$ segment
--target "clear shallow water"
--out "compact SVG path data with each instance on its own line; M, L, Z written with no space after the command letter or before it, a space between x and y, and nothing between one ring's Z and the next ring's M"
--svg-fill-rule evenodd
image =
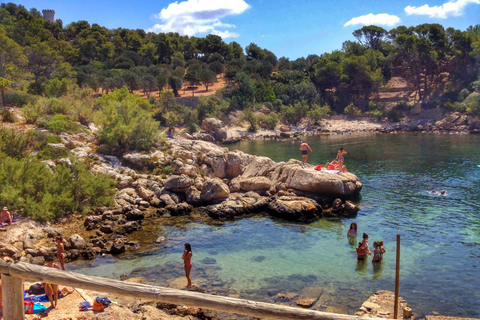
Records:
M438 313L443 315L480 317L480 174L476 165L480 163L480 136L470 135L373 135L327 136L306 138L314 151L309 156L309 163L322 164L334 158L339 147L343 146L347 152L345 162L349 170L357 175L364 185L358 204L361 210L355 219L333 220L322 219L310 224L295 224L259 215L231 222L213 224L183 217L145 221L143 234L134 235L144 244L139 252L115 257L98 258L89 265L79 262L70 267L87 274L117 278L124 272L133 276L140 275L160 285L166 285L184 274L181 257L184 242L191 242L193 249L193 282L211 291L216 291L220 294L272 302L278 293L290 292L299 293L306 286L318 285L325 289L320 302L320 309L327 305L345 306L350 313L355 312L366 298L379 289L394 290L395 276L395 240L397 232L401 234L401 281L400 294L411 304L416 315ZM359 234L366 231L370 236L370 244L377 240L384 240L387 252L380 268L374 269L371 263L357 264L354 246L347 241L346 235L349 224L354 221L359 224ZM252 154L268 156L277 161L287 161L292 158L299 159L298 143L292 144L288 141L249 141L230 146ZM444 197L428 193L432 188L447 191L448 195ZM168 239L160 245L152 244L160 234Z

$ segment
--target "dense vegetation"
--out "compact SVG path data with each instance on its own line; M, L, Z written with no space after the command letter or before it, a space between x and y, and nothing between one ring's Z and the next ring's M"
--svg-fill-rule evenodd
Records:
M0 200L5 204L25 209L25 214L46 220L57 218L65 213L83 211L110 203L114 182L103 176L94 176L88 170L88 164L72 160L72 166L61 165L48 169L40 160L69 157L69 152L51 148L48 142L57 142L59 133L82 133L92 121L99 129L97 133L100 153L119 155L129 150L148 150L160 138L160 127L186 126L190 132L197 131L201 121L207 117L227 119L229 114L242 111L238 120L248 123L252 131L260 126L273 129L280 123L296 124L305 116L313 123L332 114L368 115L376 119L387 117L398 121L412 105L407 101L382 104L377 97L392 77L403 77L414 92L414 102L420 102L423 108L443 107L480 116L480 25L470 27L464 31L444 27L438 24L424 24L413 27L401 26L388 31L378 26L366 26L353 32L357 41L344 41L341 50L289 60L253 43L243 49L237 42L226 43L218 36L208 34L205 38L182 36L177 33L147 33L142 30L110 29L84 21L73 22L65 27L60 19L52 23L44 20L39 11L11 3L0 5L0 91L3 105L21 107L27 123L46 129L49 133L33 131L20 135L2 129L0 136ZM185 90L209 89L223 75L228 85L215 94L201 98L197 107L187 107L175 99ZM15 115L6 109L0 113L3 122L16 122ZM144 99L135 93L143 93L148 99Z
M424 24L414 27L401 26L388 31L380 27L367 26L353 32L358 42L346 41L340 50L318 56L313 54L293 61L283 57L277 58L275 54L252 43L244 49L236 42L226 43L217 35L209 35L204 38L182 36L176 33L158 34L120 28L113 30L83 21L74 22L65 27L60 19L53 23L43 20L40 11L9 3L0 6L0 41L2 45L0 56L0 86L3 97L13 103L24 103L28 98L22 93L58 97L68 91L69 83L105 92L126 86L130 92L140 90L153 99L152 93L170 89L178 97L181 88L195 89L200 85L207 87L216 81L217 75L224 74L230 85L223 91L221 97L229 108L221 111L243 110L264 105L276 113L272 119L263 119L265 124L277 120L291 123L307 115L322 117L326 106L336 113L357 114L367 110L381 112L385 107L374 103L372 99L392 76L401 76L407 80L416 92L416 101L422 102L425 107L441 105L475 114L479 112L477 95L469 96L480 87L477 81L480 57L480 25L461 31L435 24ZM171 114L170 119L179 118L176 124L182 124L183 115L176 117Z
M12 129L0 129L0 186L0 197L2 204L12 208L22 208L24 215L40 220L54 220L66 214L77 212L88 212L93 208L112 205L115 181L107 176L93 174L89 169L87 163L75 161L66 162L49 167L39 160L44 158L55 159L68 156L68 151L49 147L48 143L59 143L59 137L51 133L31 130L23 135ZM42 150L35 154L34 150Z

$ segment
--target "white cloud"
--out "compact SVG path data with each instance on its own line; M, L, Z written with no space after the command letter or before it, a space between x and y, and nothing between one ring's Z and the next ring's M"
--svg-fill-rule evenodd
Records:
M193 36L195 35L212 33L220 36L224 39L234 37L239 37L238 33L228 31L229 28L235 28L235 25L224 23L220 20L228 16L241 14L247 10L250 6L243 0L186 0L186 1L170 3L167 7L162 9L160 13L154 16L162 22L155 25L147 31L154 32L177 32L183 35Z
M425 15L431 18L438 18L445 19L454 16L454 17L463 15L464 9L468 4L480 4L480 0L452 0L447 2L440 6L433 6L431 7L427 4L418 7L412 6L408 6L404 8L405 12L409 15Z
M380 14L374 14L370 13L368 14L353 18L345 23L344 27L348 26L361 25L382 25L386 26L391 27L399 23L400 23L401 19L397 16L384 13Z

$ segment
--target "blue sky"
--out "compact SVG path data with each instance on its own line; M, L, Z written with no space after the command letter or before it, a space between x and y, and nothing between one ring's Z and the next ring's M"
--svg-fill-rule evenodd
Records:
M74 0L26 0L16 3L23 5L27 8L52 9L56 10L56 18L62 20L65 26L73 21L86 20L91 23L97 23L108 28L120 27L158 32L165 31L173 31L188 35L203 36L209 33L214 33L222 36L226 42L236 41L244 47L252 42L275 53L279 57L283 56L293 59L311 54L320 54L341 48L342 42L346 40L354 40L352 32L366 24L373 24L381 26L388 30L399 25L411 26L426 23L439 23L445 26L463 30L472 25L480 24L480 0L400 0L394 1L350 0L179 0L175 2L170 0L147 1L143 0L130 1L120 0L112 1Z

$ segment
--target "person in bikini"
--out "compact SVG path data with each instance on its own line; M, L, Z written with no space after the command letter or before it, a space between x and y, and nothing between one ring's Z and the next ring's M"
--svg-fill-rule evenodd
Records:
M306 164L307 163L308 157L308 150L309 148L310 152L314 152L313 151L309 145L306 142L302 141L301 142L299 150L301 150L302 153L302 157L303 163L302 165L304 169Z
M387 252L386 251L383 246L383 240L375 242L374 243L373 245L375 249L374 250L372 262L374 263L378 263L382 261L383 259L383 253Z
M353 222L350 226L347 234L347 237L357 237L357 230L358 228L357 223Z
M184 248L185 246L184 252L182 256L182 258L184 261L184 267L186 275L187 281L188 281L187 286L189 289L192 285L192 284L190 276L190 272L192 268L193 263L192 265L191 259L193 254L192 253L191 245L189 243L185 243Z
M368 235L365 233L363 233L363 239L360 243L359 241L359 246L357 249L357 256L358 260L365 260L365 257L367 254L370 255L372 254L368 246Z
M339 152L338 150L337 155L335 159L338 163L337 166L339 171L344 172L346 172L346 168L344 165L344 155L347 154L343 147L340 147Z
M64 271L66 270L65 265L65 251L64 247L63 240L62 236L57 236L55 240L56 242L57 247L57 251L56 255L58 260L59 260L61 266Z
M45 283L42 282L43 285L47 296L51 305L50 308L58 309L58 285L55 284ZM43 266L53 268L60 269L60 267L55 263L54 262L54 257L49 255L46 259L46 264Z

